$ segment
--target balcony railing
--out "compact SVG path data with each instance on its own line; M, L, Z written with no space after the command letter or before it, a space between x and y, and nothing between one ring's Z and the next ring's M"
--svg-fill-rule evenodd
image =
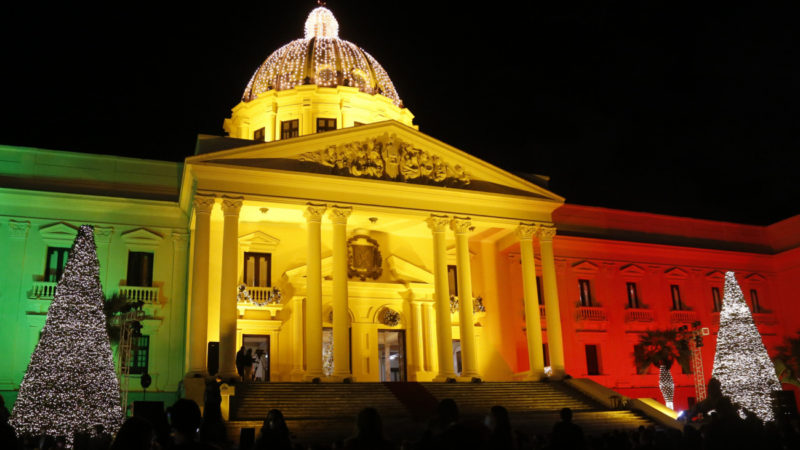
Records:
M653 311L649 309L637 308L630 308L626 310L625 321L629 323L632 322L654 322L654 316Z
M125 297L130 302L136 302L140 301L146 304L153 304L158 303L159 293L159 287L122 286L119 286L119 294Z
M57 284L56 282L51 282L37 281L33 283L33 287L31 295L31 298L48 300L52 300L54 298Z
M680 310L674 310L670 312L670 321L673 323L692 323L697 321L697 316L696 312L692 311Z
M777 324L777 320L772 313L754 313L752 314L755 324L758 325L772 326Z
M580 321L607 321L607 317L604 308L600 307L589 307L583 306L577 308L577 319Z

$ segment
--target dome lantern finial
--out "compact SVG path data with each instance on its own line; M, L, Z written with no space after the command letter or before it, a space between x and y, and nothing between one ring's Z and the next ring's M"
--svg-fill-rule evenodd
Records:
M332 12L325 7L325 1L318 0L319 6L310 12L305 24L305 39L320 38L338 38L339 24Z

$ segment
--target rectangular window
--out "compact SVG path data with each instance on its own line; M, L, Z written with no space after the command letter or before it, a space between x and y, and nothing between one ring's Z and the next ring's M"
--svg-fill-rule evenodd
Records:
M256 141L264 141L265 139L265 129L263 126L262 128L255 130L253 139Z
M637 289L637 286L635 282L627 282L626 285L627 294L628 302L628 308L638 309L640 307Z
M448 265L447 267L448 277L449 295L454 296L458 296L457 272L457 265Z
M68 258L69 248L48 247L47 251L45 272L43 281L48 282L58 282L62 275Z
M580 305L586 307L592 306L592 300L590 280L580 279L579 278L580 301Z
M128 259L127 276L126 284L129 286L133 286L148 287L152 286L153 272L153 266L154 254L149 252L136 252L130 251Z
M244 252L244 284L251 287L271 287L271 253Z
M336 119L326 118L317 118L317 132L331 131L336 130Z
M752 312L755 313L760 313L761 311L757 290L755 289L751 289L750 291L750 295Z
M130 374L143 374L148 372L149 348L149 336L143 336L132 337L131 355L130 364Z
M285 139L299 136L299 119L293 119L295 120L281 121L281 139Z
M600 375L599 354L598 345L585 345L585 350L587 370L587 375Z
M679 311L684 310L681 298L679 286L677 285L671 285L670 288L671 292L672 304L672 310Z
M722 304L721 300L720 289L717 287L712 287L711 289L713 305L713 312L720 312L721 310Z
M536 276L537 287L538 303L540 305L545 305L543 290L542 280L541 276Z

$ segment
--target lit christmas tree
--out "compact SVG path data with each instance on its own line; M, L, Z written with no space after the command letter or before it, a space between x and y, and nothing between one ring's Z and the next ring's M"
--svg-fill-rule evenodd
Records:
M730 398L733 403L738 403L740 407L755 413L759 418L765 421L775 420L771 404L771 392L781 390L781 386L772 363L733 272L726 272L725 288L712 375L720 382L722 393Z
M74 242L62 277L58 282L55 295L39 340L21 384L10 422L19 434L62 436L71 444L75 433L86 432L95 435L95 427L101 425L107 433L113 434L119 429L122 419L119 384L117 379L103 312L103 296L99 276L99 267L93 235L93 227L84 225L80 228Z

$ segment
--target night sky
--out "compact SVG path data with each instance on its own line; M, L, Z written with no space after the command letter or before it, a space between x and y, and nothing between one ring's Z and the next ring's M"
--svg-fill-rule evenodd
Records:
M796 154L800 149L800 73L796 48L797 11L753 2L748 8L727 3L722 9L655 0L639 6L612 4L581 7L565 2L483 2L479 8L452 1L328 1L340 24L340 37L362 46L384 66L421 131L512 172L550 175L550 189L572 203L765 225L800 213L800 187ZM6 6L2 20L2 96L0 144L180 161L192 154L197 133L223 135L222 122L236 104L253 72L274 49L301 36L305 19L314 1L220 2L218 7L184 9L137 3L92 9L63 2L54 5Z

